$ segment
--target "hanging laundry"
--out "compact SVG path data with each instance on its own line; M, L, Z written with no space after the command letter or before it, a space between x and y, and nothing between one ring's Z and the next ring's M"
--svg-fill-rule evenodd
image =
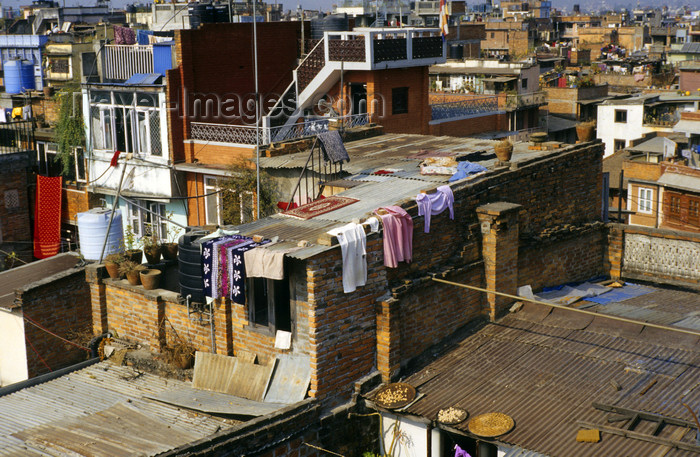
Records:
M22 119L25 120L29 120L32 118L32 114L31 107L30 105L27 105L22 108Z
M228 241L241 238L241 235L231 235L205 241L201 244L202 248L202 272L204 295L213 298L218 295L218 286L219 258L217 249L218 245Z
M457 163L457 172L450 177L448 181L451 182L466 178L471 175L486 171L488 170L483 166L479 164L466 161L462 161Z
M136 38L137 44L142 45L144 45L153 44L149 42L149 37L153 35L153 31L149 30L137 30L136 33Z
M429 195L424 193L417 194L416 200L418 208L418 216L425 216L424 229L424 233L429 233L430 229L431 216L441 214L444 210L449 208L450 214L450 219L454 220L454 196L450 186L441 186L437 188L437 192Z
M245 304L245 285L247 277L246 272L245 253L257 247L269 244L272 240L264 240L260 242L255 242L241 246L237 246L227 252L229 259L228 263L230 270L230 299L236 303L241 304Z
M214 298L230 296L231 277L233 273L232 260L228 255L234 248L253 243L252 239L245 237L240 237L242 238L227 241L218 245L219 267L217 271L217 280L218 290L213 291L216 295Z
M323 148L324 154L324 158L332 163L336 163L345 161L349 161L349 157L340 135L336 129L316 135Z
M369 225L371 233L375 233L379 231L379 220L375 217L371 217L366 220L366 221L361 224L364 225Z
M6 123L7 121L6 113L5 109L0 108L0 123Z
M132 45L136 43L136 35L134 30L127 27L114 26L114 32L115 44Z
M15 120L20 120L22 117L23 111L22 107L16 107L12 109L12 119Z
M391 268L396 268L399 262L403 261L410 263L412 259L413 222L411 216L399 206L389 206L377 209L375 213L380 216L384 229L384 265ZM386 213L382 214L383 209Z
M61 242L60 236L61 220L61 206L62 198L61 194L62 182L62 177L51 177L37 176L34 230L34 238L33 243L34 257L41 259L47 258L58 254Z
M284 258L286 254L302 249L296 246L289 248L280 248L271 244L264 247L258 247L244 252L245 262L246 277L258 277L276 280L280 280L284 279Z
M468 452L463 449L458 445L455 445L454 449L455 451L454 457L471 457L471 456Z
M341 249L342 261L342 277L343 289L346 294L355 291L357 287L365 285L367 280L366 243L366 235L361 224L351 223L346 225L332 230L327 233L337 237Z

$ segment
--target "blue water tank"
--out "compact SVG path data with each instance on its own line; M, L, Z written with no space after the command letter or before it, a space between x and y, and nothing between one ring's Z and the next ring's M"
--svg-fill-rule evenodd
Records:
M105 242L111 211L107 209L98 208L77 214L78 231L80 247L80 252L86 260L99 260L102 252L102 247ZM120 210L116 210L109 232L104 252L105 257L110 254L118 252L122 249L123 243L122 217Z
M3 62L5 89L8 94L16 94L35 89L34 70L34 65L31 61L14 59Z

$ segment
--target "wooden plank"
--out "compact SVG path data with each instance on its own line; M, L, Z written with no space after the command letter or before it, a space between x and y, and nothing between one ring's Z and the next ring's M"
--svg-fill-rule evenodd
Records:
M592 402L592 406L597 409L608 412L620 414L627 414L638 415L640 419L649 421L658 422L662 420L667 424L690 428L697 428L695 423L667 416L645 412L643 411L626 408L596 402Z

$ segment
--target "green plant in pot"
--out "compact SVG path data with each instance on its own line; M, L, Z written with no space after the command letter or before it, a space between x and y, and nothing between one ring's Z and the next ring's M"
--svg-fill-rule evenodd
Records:
M173 213L169 212L167 215L168 226L167 233L167 241L162 244L162 254L165 259L170 260L177 260L178 249L178 245L176 240L180 232L179 228L169 221L173 218Z
M138 264L142 263L143 254L139 246L140 242L136 238L135 234L131 225L127 225L124 236L124 243L125 253L128 258L132 261Z
M111 279L119 279L121 276L120 270L120 266L126 259L123 253L120 252L107 255L104 260L104 264L107 271Z
M162 247L160 242L155 235L151 235L142 239L143 243L143 253L145 254L148 264L152 265L157 264L160 262Z
M127 259L122 262L119 266L119 273L125 275L128 281L132 285L137 285L141 284L140 276L140 272L148 269L143 265L137 263Z

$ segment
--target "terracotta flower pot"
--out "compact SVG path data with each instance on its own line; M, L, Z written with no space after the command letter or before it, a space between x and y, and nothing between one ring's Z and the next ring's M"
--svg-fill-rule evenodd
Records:
M128 281L131 285L140 285L141 283L139 271L134 270L127 273L126 272L126 277Z
M501 162L506 162L510 160L512 156L513 145L508 143L500 143L495 145L494 149L497 157Z
M129 259L130 260L138 264L142 264L143 255L142 251L139 249L131 249L126 251L126 255Z
M143 250L147 260L147 263L153 265L159 263L161 258L161 245L151 246Z
M576 126L576 131L579 142L585 142L592 141L594 136L594 125L586 125L580 124Z
M105 267L111 279L119 279L120 277L119 270L119 266L117 263L113 262L105 262Z
M162 255L165 259L170 260L177 260L178 248L178 243L163 243L162 246Z
M148 269L140 272L140 276L141 282L143 286L146 290L151 290L155 289L159 286L161 277L161 271L156 269Z

